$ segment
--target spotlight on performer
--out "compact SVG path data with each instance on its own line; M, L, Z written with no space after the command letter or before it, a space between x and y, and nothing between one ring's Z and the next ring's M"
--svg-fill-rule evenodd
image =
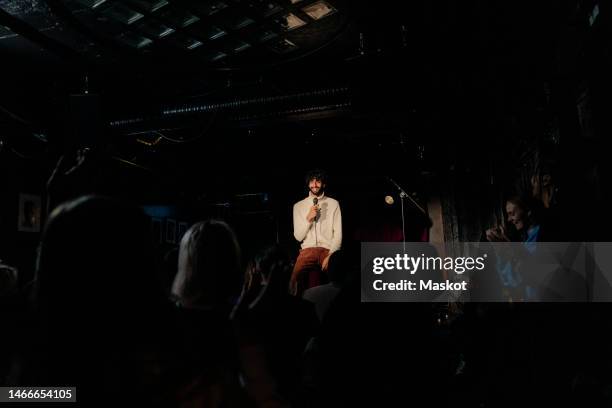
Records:
M395 204L394 203L394 198L392 196L388 195L386 197L385 195L385 200L386 204L391 205Z

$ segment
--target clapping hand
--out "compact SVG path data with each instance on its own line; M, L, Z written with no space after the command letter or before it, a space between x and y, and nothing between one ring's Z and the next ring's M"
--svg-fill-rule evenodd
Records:
M498 226L491 228L486 231L486 237L489 242L510 242L510 240L507 235L504 227L502 226Z

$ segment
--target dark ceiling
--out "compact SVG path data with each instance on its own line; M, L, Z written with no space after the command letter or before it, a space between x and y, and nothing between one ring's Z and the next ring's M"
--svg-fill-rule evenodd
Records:
M154 63L169 67L181 62L199 68L230 69L240 67L271 65L295 59L317 51L342 34L349 21L349 3L343 0L296 0L264 1L213 0L209 1L187 0L20 0L16 1L2 0L0 4L2 10L0 21L5 27L0 28L0 47L17 55L28 54L32 58L44 63L60 63L67 61L87 67L111 66L117 63ZM53 61L52 55L61 61Z
M360 149L363 164L372 152L390 162L420 163L427 159L448 163L449 157L481 140L489 141L488 151L517 149L519 141L509 147L504 139L525 139L544 133L560 99L574 100L575 84L596 70L610 65L609 9L593 0L498 1L434 1L258 0L0 0L0 51L3 61L0 125L8 142L25 149L45 141L61 150L75 142L75 132L88 132L91 140L91 129L73 129L75 124L99 126L106 140L111 140L115 154L144 167L187 174L199 169L198 154L203 150L218 159L241 147L240 160L250 161L250 154L262 154L268 164L277 138L284 140L281 148L307 155L323 140L330 144L332 157L349 147ZM447 153L431 154L436 145L444 145Z

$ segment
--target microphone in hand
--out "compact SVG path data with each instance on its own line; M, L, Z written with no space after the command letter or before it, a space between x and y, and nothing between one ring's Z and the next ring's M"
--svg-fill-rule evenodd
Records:
M318 199L319 198L315 197L313 199L313 205L308 216L309 221L314 221L316 222L319 216Z

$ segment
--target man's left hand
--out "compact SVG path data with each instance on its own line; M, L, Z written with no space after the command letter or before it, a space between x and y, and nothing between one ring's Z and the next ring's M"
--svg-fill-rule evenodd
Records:
M322 271L327 271L330 255L328 255L323 259L321 267Z

